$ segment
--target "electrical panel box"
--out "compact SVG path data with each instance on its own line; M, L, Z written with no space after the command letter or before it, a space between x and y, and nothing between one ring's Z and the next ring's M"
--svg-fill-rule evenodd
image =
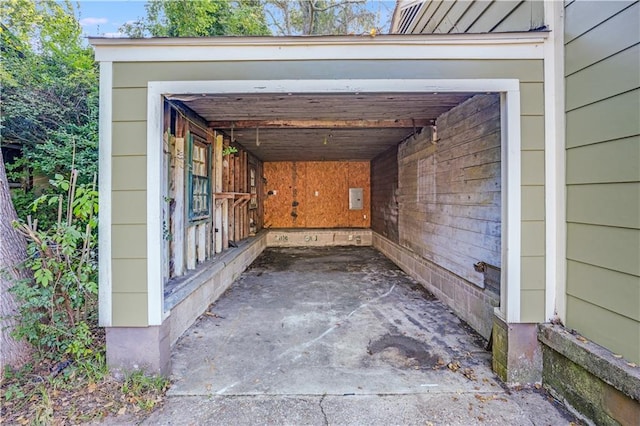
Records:
M363 188L349 188L349 210L363 210Z

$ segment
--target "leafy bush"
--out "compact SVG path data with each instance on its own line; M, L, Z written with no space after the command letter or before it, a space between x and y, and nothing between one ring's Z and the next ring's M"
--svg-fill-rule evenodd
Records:
M38 230L38 223L30 218L25 222L14 222L14 226L28 239L28 257L22 266L31 270L33 278L16 283L11 290L20 302L18 324L14 332L16 338L24 339L35 347L40 359L59 361L69 358L75 361L104 358L102 349L96 347L93 335L97 325L97 297L98 293L97 274L96 234L98 203L98 193L95 187L95 181L91 184L77 184L77 171L73 169L69 180L58 174L50 183L57 193L42 195L33 204L33 210L57 208L57 221L48 228Z

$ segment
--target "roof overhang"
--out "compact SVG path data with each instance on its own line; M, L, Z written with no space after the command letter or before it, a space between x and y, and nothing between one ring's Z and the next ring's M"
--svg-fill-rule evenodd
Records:
M518 32L514 33L403 35L396 34L372 36L310 36L288 37L222 37L200 38L151 38L147 39L111 38L89 38L90 43L95 49L97 62L155 62L178 61L263 61L286 60L376 60L431 59L541 59L543 55L543 44L548 34L543 32Z

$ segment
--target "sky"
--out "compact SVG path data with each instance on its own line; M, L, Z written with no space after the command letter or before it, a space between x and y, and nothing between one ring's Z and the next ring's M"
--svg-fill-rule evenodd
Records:
M146 1L114 0L81 0L76 3L79 5L79 21L82 26L85 36L90 36L113 37L124 36L117 31L124 23L134 21L147 15L144 6ZM384 13L391 14L395 5L395 0L389 1L371 1L371 7Z
M83 0L78 2L79 8L79 21L82 26L84 34L88 36L97 36L116 37L122 35L117 31L123 24L130 21L134 21L146 15L144 6L146 2L142 1L106 0Z

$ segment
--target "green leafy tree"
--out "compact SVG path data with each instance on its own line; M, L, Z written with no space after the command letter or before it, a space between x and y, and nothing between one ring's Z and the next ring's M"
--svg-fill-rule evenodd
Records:
M88 180L97 172L98 75L93 56L93 52L83 41L81 28L75 17L75 10L71 1L61 2L49 0L6 0L0 3L0 33L2 64L0 75L3 86L0 108L0 143L12 159L6 166L11 182L27 176L39 176L52 177L56 174L69 175L73 165L82 172L83 179ZM14 203L20 217L25 217L34 195L28 192L14 192Z
M202 0L198 1L180 0L165 1L161 0L151 0L145 6L147 16L134 22L123 25L119 30L130 37L194 37L236 35L270 35L263 9L260 1L242 0L238 1L220 0Z
M374 2L361 0L301 0L297 1L281 0L267 0L265 7L266 12L269 18L269 22L277 31L278 35L329 35L370 34L374 29L374 32L381 32L383 15L376 10ZM381 2L380 6L384 6Z

